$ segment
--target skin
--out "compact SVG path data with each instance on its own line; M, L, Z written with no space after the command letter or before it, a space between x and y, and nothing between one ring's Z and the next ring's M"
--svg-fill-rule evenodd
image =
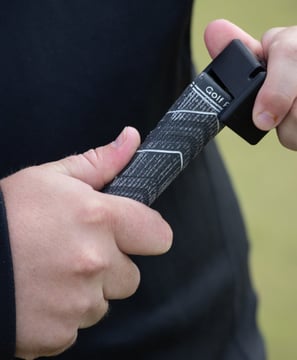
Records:
M169 250L172 242L172 230L157 212L133 200L104 194L98 191L118 174L129 161L139 145L139 133L134 128L127 128L115 142L82 154L39 166L29 167L0 181L6 204L15 278L17 327L16 356L27 359L61 353L75 342L78 329L95 325L108 311L108 300L129 297L136 291L140 280L139 270L127 255L159 255ZM281 144L292 150L297 150L297 111L296 107L297 81L297 27L271 29L265 33L260 42L227 20L215 20L208 25L205 32L205 42L211 56L215 57L232 39L239 38L258 56L267 61L268 71L266 80L257 97L253 113L254 122L261 130L276 128Z
M15 278L17 331L16 356L27 359L57 354L63 351L75 342L78 329L85 328L93 325L105 315L108 309L108 300L130 297L137 289L140 279L139 270L127 255L133 254L144 255L157 255L165 252L171 247L172 235L170 227L157 212L138 202L125 198L103 194L97 191L114 178L130 159L139 145L139 134L134 128L127 128L115 142L77 156L69 157L59 161L25 169L2 180L1 185L6 203Z
M297 138L296 134L297 130L297 74L296 70L297 64L297 26L285 28L272 28L265 33L260 41L256 40L240 28L226 20L220 19L212 22L208 25L205 31L205 42L211 57L218 55L227 44L233 39L237 38L247 45L255 55L267 62L267 76L265 81L257 96L253 111L253 119L256 126L263 130L267 130L276 129L280 143L287 148L293 150L297 150Z

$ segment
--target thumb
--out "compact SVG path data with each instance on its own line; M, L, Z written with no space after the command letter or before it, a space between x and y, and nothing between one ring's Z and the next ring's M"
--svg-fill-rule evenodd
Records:
M204 40L209 53L212 58L216 57L233 39L239 39L259 58L263 59L263 50L261 45L259 41L255 39L250 35L240 28L234 24L228 21L223 19L218 19L220 20L215 20L209 23L206 28L204 34Z
M140 143L140 136L137 130L131 127L125 127L116 140L104 146L99 147L95 149L91 149L82 154L70 156L58 161L48 164L48 166L55 166L58 171L64 174L78 179L92 186L94 189L99 190L112 180L128 163L136 151Z

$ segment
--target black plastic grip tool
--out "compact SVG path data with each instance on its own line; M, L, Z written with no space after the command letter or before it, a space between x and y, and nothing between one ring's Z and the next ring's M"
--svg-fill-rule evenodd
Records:
M150 206L154 201L169 185L189 163L196 156L201 152L206 144L226 125L251 144L255 144L267 133L255 127L252 120L252 110L256 95L266 76L266 70L262 63L238 40L233 40L211 63L204 71L200 73L175 102L153 130L148 135L128 165L102 192L128 197Z

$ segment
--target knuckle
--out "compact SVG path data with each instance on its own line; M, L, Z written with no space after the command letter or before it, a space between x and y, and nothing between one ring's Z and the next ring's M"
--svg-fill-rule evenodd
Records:
M105 226L110 227L113 221L113 214L111 210L109 208L105 202L104 205L98 201L98 198L96 198L95 201L90 202L81 208L81 210L79 214L79 217L83 219L83 221L87 224L97 224L101 226Z
M275 34L274 28L270 30L272 31L267 33L266 38L270 39L270 43L269 50L270 54L280 54L280 53L287 58L291 59L296 62L297 58L297 53L296 38L293 36L288 35L288 30L291 34L291 32L293 28L292 26L291 29L285 29L285 31L280 31ZM295 32L297 30L296 26L295 28Z
M108 312L109 308L109 303L105 299L101 299L100 303L98 305L98 301L96 298L91 304L88 316L88 319L85 324L85 327L89 327L94 325L100 321Z
M76 311L78 315L79 321L79 328L86 328L94 325L104 317L107 313L109 308L109 304L107 300L103 296L103 290L101 287L99 290L92 285L91 291L86 295L81 297L77 304Z
M91 297L85 295L84 297L81 293L80 299L77 301L76 306L75 313L79 315L80 318L84 318L93 308L93 302L91 298Z
M75 264L76 273L85 276L85 277L92 276L99 274L107 270L110 266L110 262L108 258L103 256L100 254L95 250L91 247L86 250L82 250L78 256L76 257Z
M95 149L90 149L81 155L90 165L92 167L96 169L97 168L99 163L103 160L102 148L99 148Z
M294 61L297 61L297 51L296 42L295 38L289 37L284 37L284 38L277 40L275 45L276 51L282 52L282 53L285 57L290 59Z

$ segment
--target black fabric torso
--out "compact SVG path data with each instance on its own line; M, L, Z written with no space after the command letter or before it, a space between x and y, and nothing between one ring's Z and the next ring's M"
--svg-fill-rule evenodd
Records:
M72 153L77 153L110 141L127 125L133 125L139 129L143 137L151 130L191 79L191 62L189 28L192 2L188 0L137 1L59 0L27 1L7 0L2 2L0 16L0 41L1 45L0 68L0 150L3 155L0 165L0 177L26 166L58 159ZM215 359L243 359L264 360L263 346L255 321L255 297L250 284L248 266L248 246L239 210L229 180L213 142L168 189L153 206L168 220L174 230L174 245L167 255L156 257L134 257L142 274L141 286L136 294L127 300L112 301L110 314L96 326L80 332L76 346L56 358L63 359L117 359L124 356L137 360L154 359Z
M71 153L78 152L111 141L125 125L134 125L140 130L143 136L154 126L190 78L190 61L188 45L188 29L191 1L175 1L165 0L153 2L132 0L124 3L115 0L103 1L94 0L84 1L45 0L41 2L13 0L2 2L0 18L0 42L1 46L0 67L0 132L2 136L0 150L5 156L0 165L0 176L24 166L60 158Z

